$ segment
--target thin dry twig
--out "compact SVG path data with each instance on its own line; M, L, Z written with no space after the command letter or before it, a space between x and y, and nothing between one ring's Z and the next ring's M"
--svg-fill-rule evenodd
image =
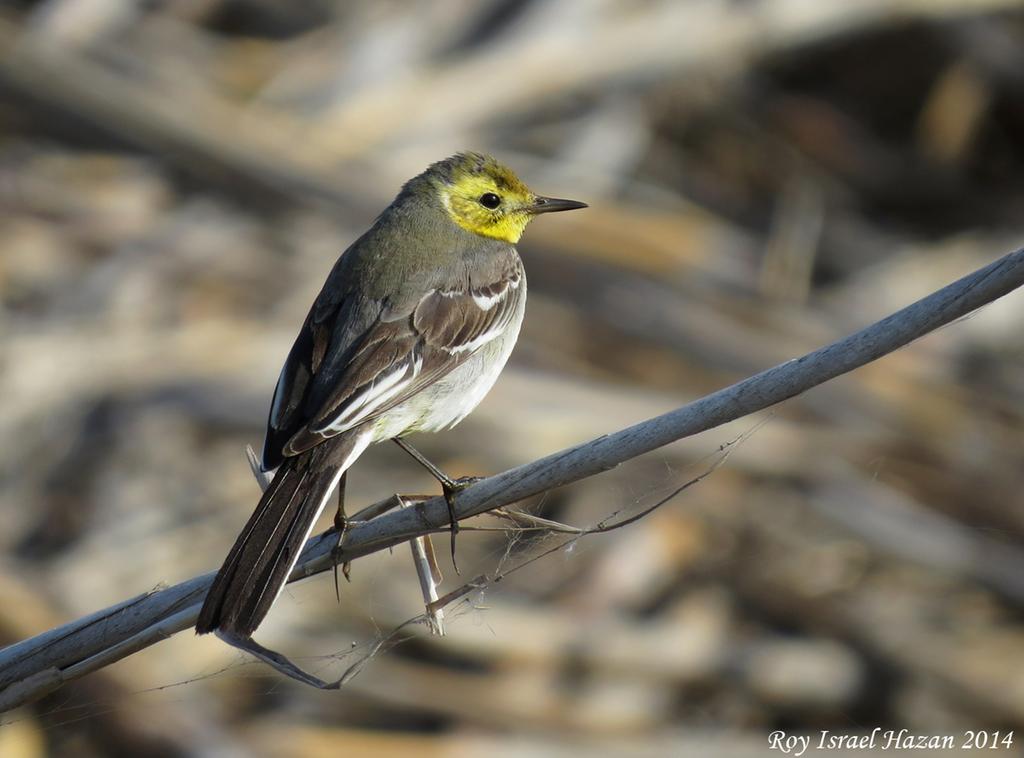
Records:
M428 613L436 612L471 592L484 589L503 580L508 576L549 555L567 549L585 536L611 532L633 524L654 512L688 489L706 479L725 463L737 445L746 440L767 422L762 421L736 439L722 445L717 449L718 456L712 464L701 473L679 485L650 505L627 517L616 519L618 511L590 527L578 527L526 514L504 511L501 515L515 521L517 516L525 517L522 521L531 524L530 528L553 534L568 534L572 536L506 569L500 567L493 573L479 575L471 581L439 598L427 606Z

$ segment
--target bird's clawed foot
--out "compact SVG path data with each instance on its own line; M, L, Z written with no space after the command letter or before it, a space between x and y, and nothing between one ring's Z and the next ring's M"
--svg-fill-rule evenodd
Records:
M451 492L453 495L483 480L485 477L477 476L464 476L453 480L450 479L442 485L445 492Z
M340 589L338 575L339 562L338 557L346 534L350 527L350 522L346 515L344 504L347 479L347 471L342 476L338 486L338 506L334 518L334 527L337 533L337 543L332 552L332 558L334 566L334 582L337 600L340 604ZM351 566L350 562L346 561L341 564L341 571L347 581L351 581L350 572Z
M454 479L448 476L426 458L417 450L400 438L394 438L393 441L429 472L441 484L449 515L449 525L451 537L451 551L452 561L456 574L461 574L456 559L456 536L459 530L455 501L458 493L482 479L482 477L470 476L465 476Z
M483 477L475 476L465 476L453 479L446 476L440 480L449 515L449 526L451 541L451 554L453 566L456 574L461 574L456 559L456 536L460 529L455 507L455 499L459 492L482 480Z

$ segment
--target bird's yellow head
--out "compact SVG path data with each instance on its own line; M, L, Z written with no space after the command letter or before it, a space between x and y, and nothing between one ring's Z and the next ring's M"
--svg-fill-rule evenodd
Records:
M438 195L442 205L452 220L461 227L476 234L513 243L517 243L527 225L537 214L586 207L583 202L543 197L534 193L509 169L490 156L466 151L432 165L424 174Z

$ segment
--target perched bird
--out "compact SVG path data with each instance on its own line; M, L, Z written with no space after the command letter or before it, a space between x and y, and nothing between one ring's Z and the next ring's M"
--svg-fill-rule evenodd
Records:
M497 379L517 339L525 308L526 278L515 246L528 223L538 214L587 207L583 202L537 196L513 172L488 156L468 151L440 161L409 181L370 229L342 253L311 309L281 371L271 406L261 466L275 475L224 562L207 595L196 626L197 633L217 632L238 639L249 639L281 591L314 524L347 469L370 444L423 431L437 431L453 427L476 407ZM453 483L438 472L448 495Z

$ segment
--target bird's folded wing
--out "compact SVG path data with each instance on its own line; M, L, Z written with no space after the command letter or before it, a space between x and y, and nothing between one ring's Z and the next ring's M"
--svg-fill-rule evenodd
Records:
M343 366L331 366L329 356L318 366L303 393L307 399L315 399L314 406L305 408L308 421L291 435L281 451L285 455L295 455L330 437L374 419L420 392L458 366L483 346L502 335L514 320L523 290L521 269L517 266L508 270L491 283L460 291L440 289L429 290L412 308L397 313L385 310L358 341L355 350L347 353Z

